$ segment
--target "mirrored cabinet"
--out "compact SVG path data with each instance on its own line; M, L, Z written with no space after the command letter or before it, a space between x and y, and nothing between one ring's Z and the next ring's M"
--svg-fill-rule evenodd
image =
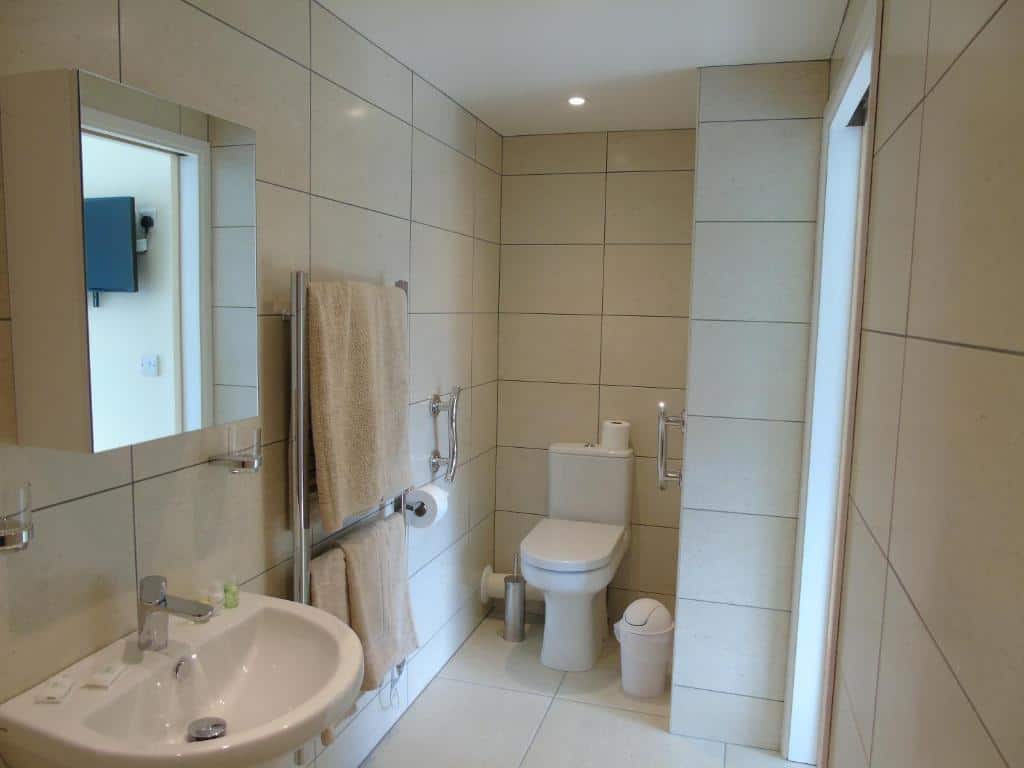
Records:
M258 352L255 169L256 138L253 130L76 69L0 77L0 133L2 140L17 435L18 444L94 453L258 415Z

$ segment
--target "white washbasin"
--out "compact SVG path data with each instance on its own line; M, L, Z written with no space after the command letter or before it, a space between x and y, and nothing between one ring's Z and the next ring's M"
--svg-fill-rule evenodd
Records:
M135 633L67 668L78 684L68 698L59 704L36 703L38 686L0 705L0 751L12 768L47 766L63 768L137 768L170 766L196 768L249 768L290 753L343 717L357 698L364 671L361 643L350 628L325 612L292 602L243 593L241 605L197 626L172 617L168 649L158 652L138 652ZM227 735L208 742L188 742L187 724L202 717L219 717L227 721ZM94 671L115 659L129 664L110 689L83 687ZM179 681L174 668L185 657L188 674Z

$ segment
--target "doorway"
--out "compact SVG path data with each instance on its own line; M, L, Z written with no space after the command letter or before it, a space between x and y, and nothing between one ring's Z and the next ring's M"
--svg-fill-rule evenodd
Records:
M870 181L873 103L870 90L875 66L875 13L865 12L847 63L837 80L824 118L822 161L812 323L810 333L803 466L785 716L782 744L784 756L793 761L825 765L829 734L839 594L840 590L859 345L865 223Z

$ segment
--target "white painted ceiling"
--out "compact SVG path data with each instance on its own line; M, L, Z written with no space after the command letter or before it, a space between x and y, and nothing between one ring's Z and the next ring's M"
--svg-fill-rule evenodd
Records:
M686 127L695 125L697 66L818 59L829 57L848 0L320 0L344 20L454 98L503 135L545 132ZM566 99L577 92L589 100L581 110L568 107Z

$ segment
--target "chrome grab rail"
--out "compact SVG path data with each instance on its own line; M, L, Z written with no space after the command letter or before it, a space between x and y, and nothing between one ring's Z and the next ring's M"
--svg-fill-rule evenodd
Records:
M450 457L443 457L436 449L432 454L430 460L431 471L435 474L445 467L444 479L449 482L454 481L458 467L458 406L462 391L461 387L456 386L447 396L436 394L430 400L430 412L435 417L443 411L448 411L448 431L450 451ZM448 397L448 402L443 401L443 397Z
M667 426L678 426L681 432L685 432L685 410L677 416L670 416L666 414L666 404L660 401L658 409L657 457L656 461L658 474L659 489L664 491L669 480L674 480L678 485L682 485L682 470L673 472L668 470L667 465L668 458L667 441Z

